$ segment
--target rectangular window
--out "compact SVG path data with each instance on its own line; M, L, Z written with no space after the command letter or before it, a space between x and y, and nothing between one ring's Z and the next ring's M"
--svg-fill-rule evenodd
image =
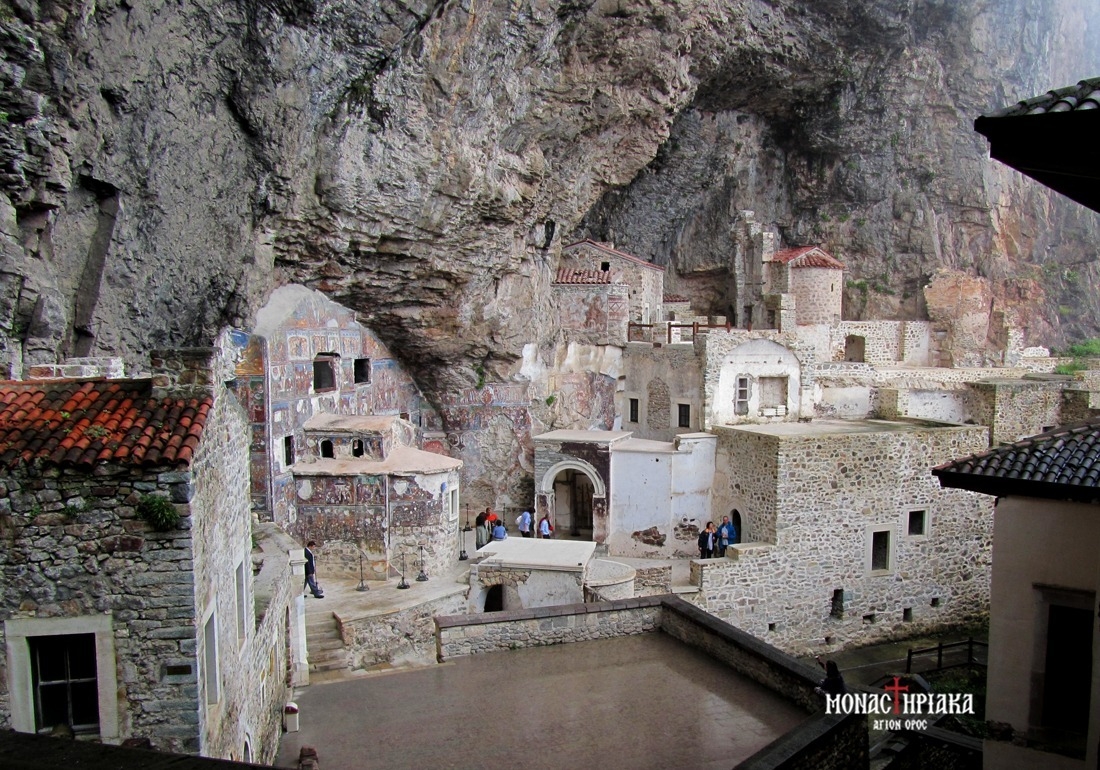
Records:
M678 427L683 428L691 428L690 417L690 404L677 404L678 416Z
M235 571L235 588L237 637L238 645L242 645L247 638L246 609L247 588L245 566L245 560L242 559Z
M639 421L640 404L638 398L629 398L629 422L634 423L638 423Z
M928 535L928 522L926 510L914 510L907 513L907 534L911 537Z
M749 377L742 376L737 378L735 401L735 413L738 415L747 415L749 410L750 386Z
M35 729L39 732L48 732L58 725L68 726L75 732L99 732L99 706L95 633L78 634L29 637L28 642L30 648L35 712Z
M313 388L315 392L323 392L337 389L337 373L338 357L333 353L321 353L313 360Z
M353 370L354 384L367 384L371 382L371 358L358 358L354 360Z
M286 436L283 441L284 461L285 466L289 468L295 461L294 437L292 436Z
M204 640L204 679L207 704L216 704L220 698L220 682L218 662L216 611L211 613L204 626L203 636Z
M876 530L871 533L870 552L870 572L882 572L891 570L891 530Z

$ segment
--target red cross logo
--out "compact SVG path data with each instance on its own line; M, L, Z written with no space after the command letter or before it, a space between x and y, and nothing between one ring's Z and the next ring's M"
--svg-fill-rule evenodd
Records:
M899 693L909 691L908 685L904 686L900 685L900 677L895 675L893 685L885 686L884 690L893 694L893 714L897 715L901 714Z

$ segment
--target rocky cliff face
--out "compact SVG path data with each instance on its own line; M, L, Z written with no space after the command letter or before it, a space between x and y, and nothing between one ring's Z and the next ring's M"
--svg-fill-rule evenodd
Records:
M990 162L971 121L983 111L1100 72L1095 50L1083 43L1093 17L1071 0L1006 0L973 8L947 0L859 0L855 2L571 0L363 0L82 0L0 0L0 358L14 369L71 355L114 353L139 363L148 348L208 343L225 323L249 328L252 314L277 282L306 282L354 308L416 372L429 395L479 378L507 379L519 369L524 344L535 344L551 360L548 287L562 240L589 234L669 266L675 288L695 287L717 313L736 303L726 287L731 237L742 209L776 225L787 244L821 243L850 266L852 316L923 317L943 310L926 306L923 289L941 267L983 278L993 299L990 310L1026 319L1030 341L1052 341L1096 330L1100 309L1092 292L1097 216Z

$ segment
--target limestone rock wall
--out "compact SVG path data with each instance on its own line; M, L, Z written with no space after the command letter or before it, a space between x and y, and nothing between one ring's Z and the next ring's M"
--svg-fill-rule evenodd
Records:
M820 3L710 0L511 4L326 0L196 0L192 2L1 0L0 22L0 362L13 372L73 355L119 354L135 365L149 348L209 343L226 323L243 329L274 284L295 281L318 288L357 312L411 368L429 399L479 379L508 380L517 373L525 344L553 359L550 287L563 237L589 234L672 268L672 290L697 295L723 314L742 305L726 288L738 210L753 209L789 243L822 243L873 289L849 294L849 315L925 317L924 284L938 266L988 279L995 311L1019 309L1031 340L1095 330L1098 298L1089 292L1096 217L989 161L969 122L983 111L1096 73L1098 49L1085 43L1095 8L1068 0L1014 0L978 5L939 0L900 0Z

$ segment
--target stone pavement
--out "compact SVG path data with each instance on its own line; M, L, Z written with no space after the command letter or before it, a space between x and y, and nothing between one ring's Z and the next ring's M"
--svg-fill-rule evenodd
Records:
M807 718L807 713L780 696L663 633L471 656L428 668L365 675L357 679L311 686L299 693L300 732L284 734L275 766L294 767L301 745L316 747L322 768L350 770L361 768L576 768L730 768Z

